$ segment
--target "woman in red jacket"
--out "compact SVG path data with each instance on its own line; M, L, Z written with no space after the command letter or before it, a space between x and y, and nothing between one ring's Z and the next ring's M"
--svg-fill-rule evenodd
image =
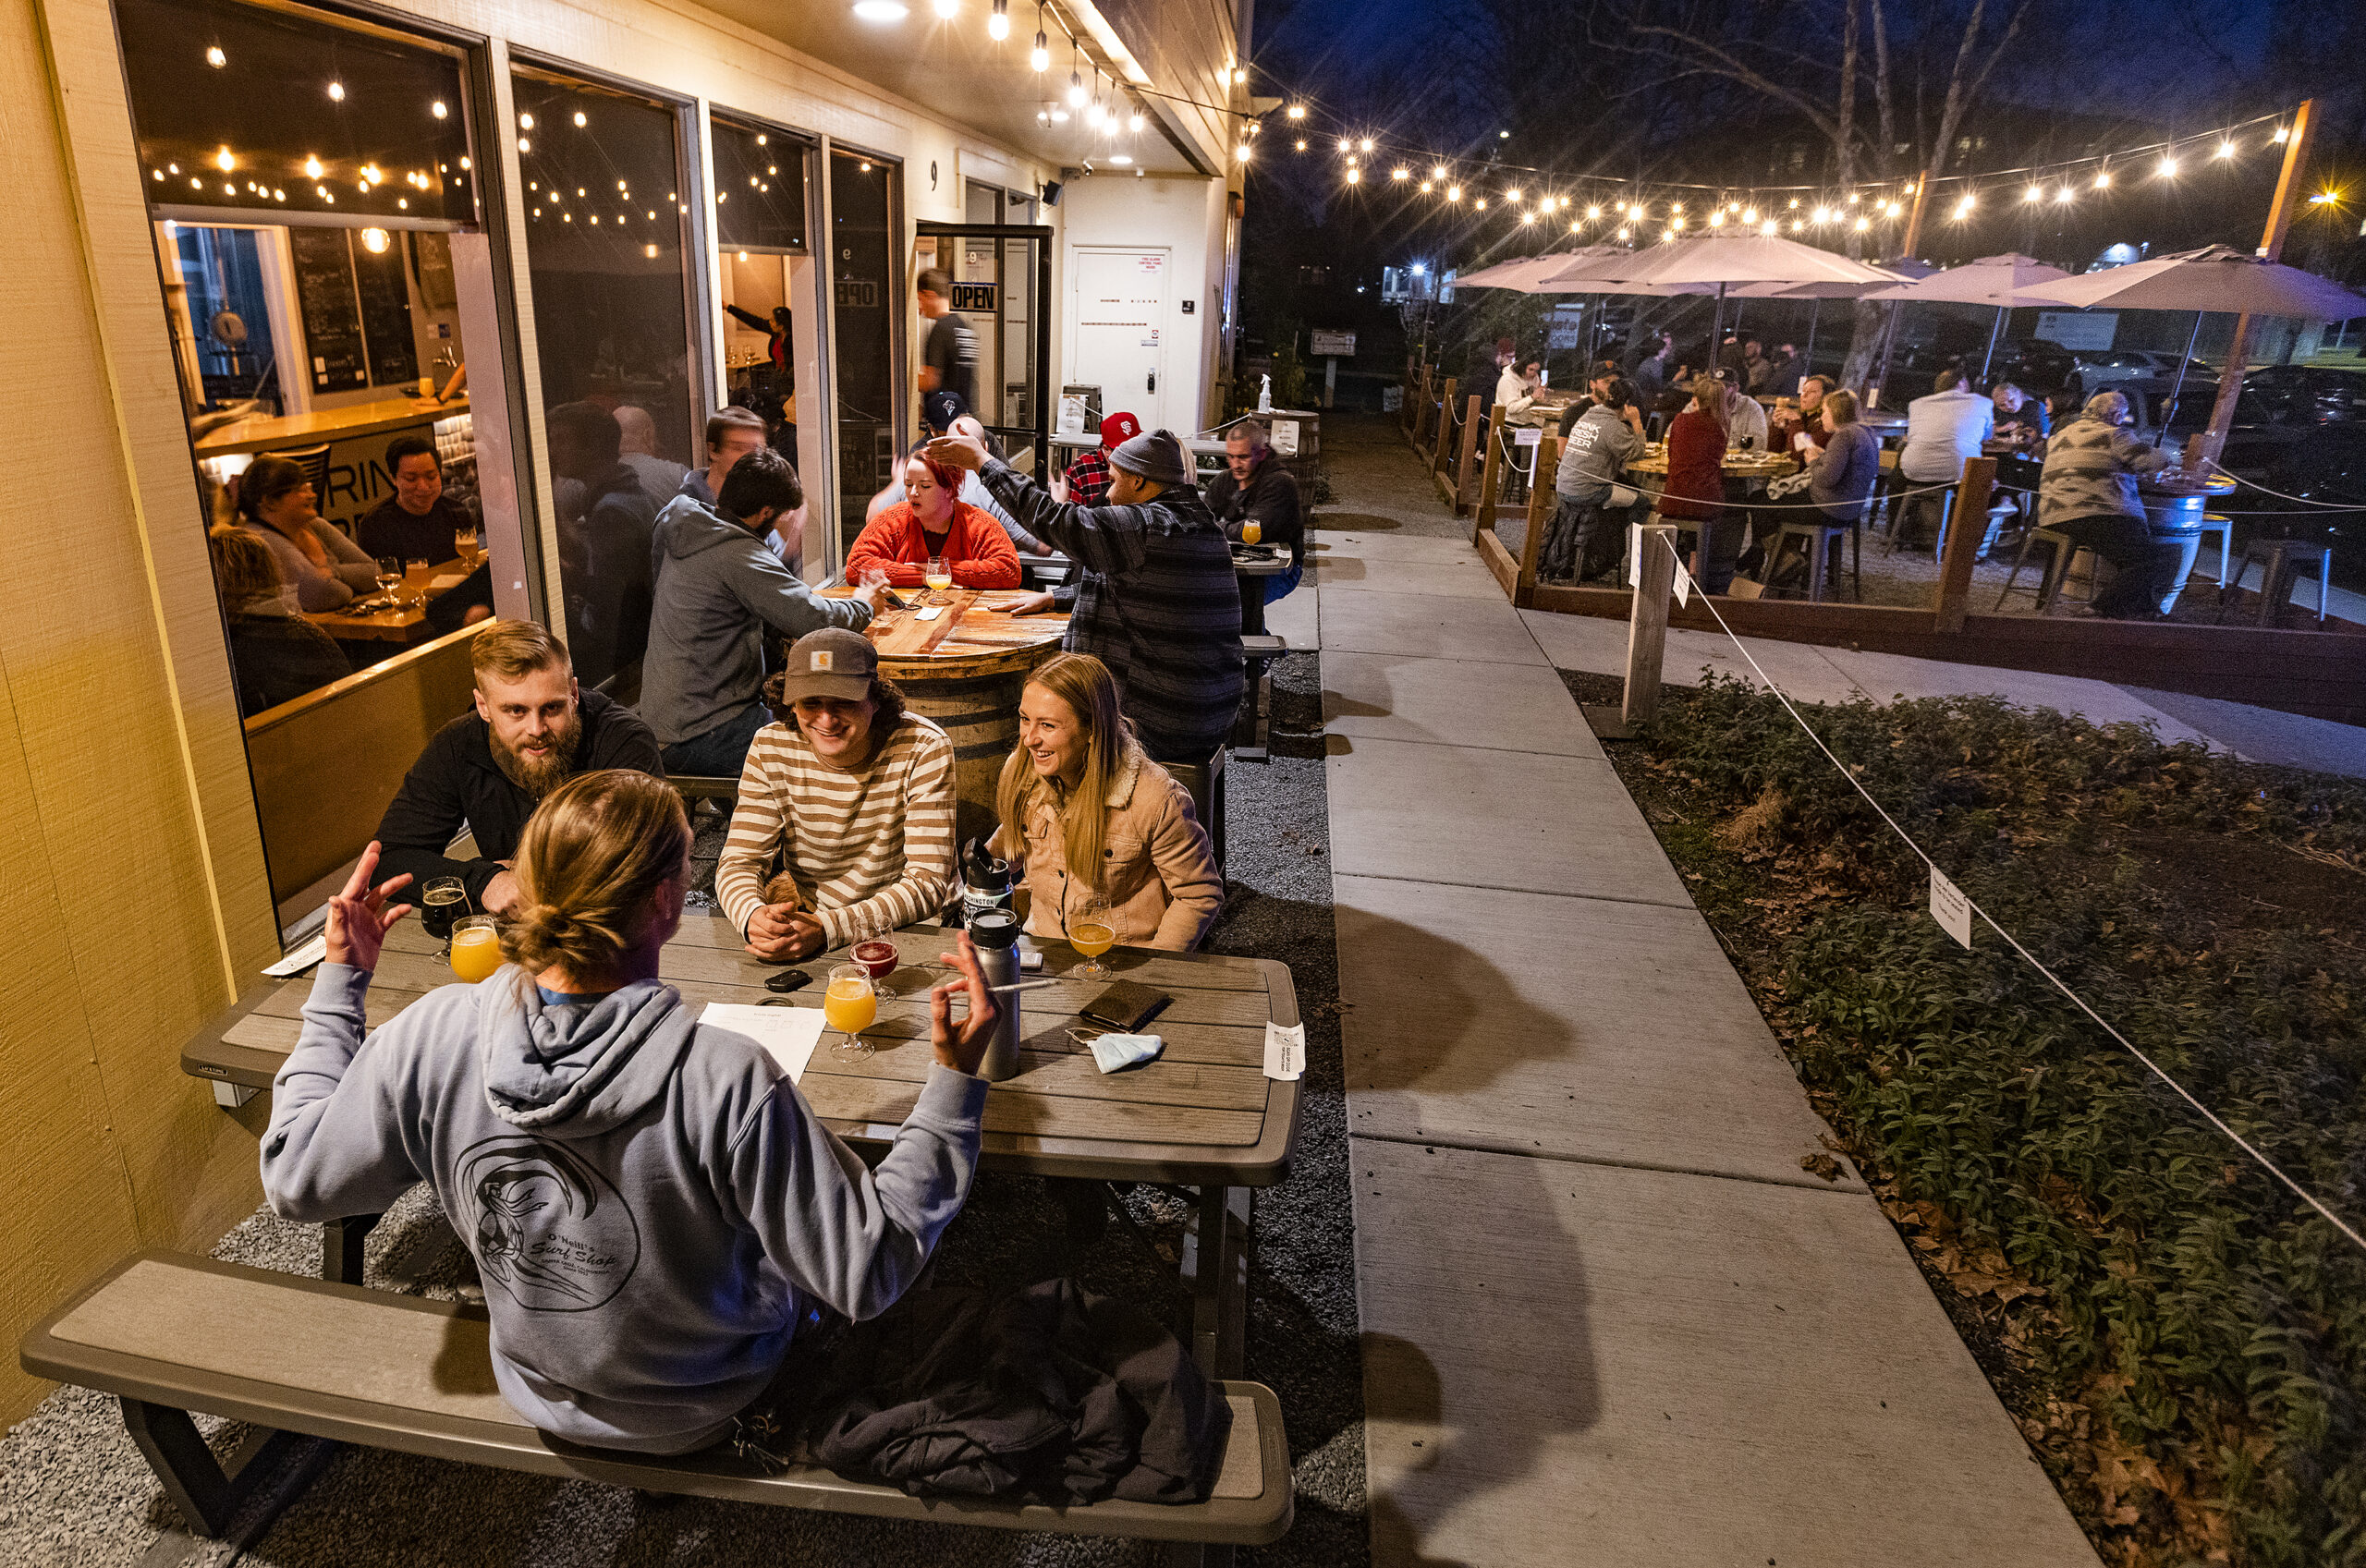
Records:
M1007 534L978 507L957 501L961 472L915 454L905 466L906 500L881 511L863 529L844 563L847 582L860 584L868 570L884 570L892 584L904 588L922 585L925 564L933 557L946 562L955 586L976 589L1018 589L1021 582L1018 553Z
M1696 528L1701 541L1689 565L1702 591L1723 594L1730 585L1739 547L1738 521L1725 518L1722 463L1728 437L1720 417L1724 390L1722 384L1705 374L1692 383L1693 399L1669 426L1665 447L1668 474L1656 509L1663 519Z

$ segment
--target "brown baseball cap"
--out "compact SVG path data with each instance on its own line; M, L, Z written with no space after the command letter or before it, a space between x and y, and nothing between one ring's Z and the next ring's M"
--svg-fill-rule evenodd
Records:
M791 646L783 673L781 703L785 706L805 697L830 697L857 702L869 696L878 666L877 652L864 633L842 628L827 628L808 634Z

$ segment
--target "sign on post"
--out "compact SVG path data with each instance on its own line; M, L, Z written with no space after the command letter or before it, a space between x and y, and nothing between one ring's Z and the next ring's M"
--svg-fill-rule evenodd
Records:
M1353 358L1356 352L1356 335L1354 332L1314 329L1311 333L1311 341L1310 358Z

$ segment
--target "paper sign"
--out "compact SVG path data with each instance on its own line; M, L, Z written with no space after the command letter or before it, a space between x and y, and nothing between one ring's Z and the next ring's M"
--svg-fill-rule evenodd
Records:
M1692 586L1692 580L1683 561L1679 559L1674 565L1674 592L1678 606L1683 607L1688 603Z
M1264 1074L1267 1077L1281 1080L1296 1080L1301 1077L1305 1067L1305 1036L1303 1024L1285 1027L1269 1021L1266 1027Z
M1532 447L1540 445L1543 434L1542 429L1533 427L1520 427L1516 429L1514 438L1516 447Z
M943 610L943 606L932 606L917 612L914 618L921 621L930 621L939 617Z
M701 1016L701 1024L747 1036L761 1046L794 1083L799 1080L823 1032L825 1021L822 1009L811 1007L781 1007L709 1003Z
M1640 587L1640 558L1643 536L1640 531L1640 525L1630 523L1628 529L1628 582L1630 587Z
M1960 889L1933 867L1931 873L1930 909L1933 918L1966 949L1972 947L1972 914L1970 901Z
M288 954L279 961L264 968L262 973L275 978L290 977L322 961L325 953L326 937L324 930Z
M1299 428L1296 420L1275 420L1270 432L1272 449L1277 455L1284 456L1295 456L1299 449Z

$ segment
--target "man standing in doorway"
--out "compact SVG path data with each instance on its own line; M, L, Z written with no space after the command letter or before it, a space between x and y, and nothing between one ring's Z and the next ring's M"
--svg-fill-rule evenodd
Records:
M917 297L920 314L932 323L925 339L918 385L923 394L943 390L957 394L965 408L976 407L975 380L978 353L976 334L967 320L950 309L951 282L943 269L924 269L917 281Z

